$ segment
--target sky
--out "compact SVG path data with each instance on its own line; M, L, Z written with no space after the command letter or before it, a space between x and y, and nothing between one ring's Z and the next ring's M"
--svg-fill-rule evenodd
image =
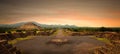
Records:
M80 26L95 27L99 27L103 26L108 27L120 27L120 0L0 0L0 24L11 24L21 22L27 22L32 21L37 22L43 24L59 24L66 25L64 24L73 25Z

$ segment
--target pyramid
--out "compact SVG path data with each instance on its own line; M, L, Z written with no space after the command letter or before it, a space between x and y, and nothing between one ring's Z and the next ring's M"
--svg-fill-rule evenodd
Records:
M38 30L42 28L40 27L35 24L31 22L29 22L27 23L22 25L17 28L19 30L31 30L38 29Z

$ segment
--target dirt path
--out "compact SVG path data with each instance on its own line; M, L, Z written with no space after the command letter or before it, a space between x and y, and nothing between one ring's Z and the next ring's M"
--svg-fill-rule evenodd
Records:
M58 29L60 30L57 30L57 32L56 36L64 36L63 30L62 29Z
M22 50L23 54L88 54L90 52L90 48L91 49L98 46L102 46L105 44L102 42L94 39L89 36L71 36L63 37L67 39L72 43L61 45L63 46L58 46L54 44L48 44L46 43L55 37L53 36L37 36L32 39L24 41L19 42L16 44L14 45L16 46L20 49ZM60 32L56 35L59 36L57 35L62 36L60 35L64 33L59 33L64 31L60 30L58 31Z
M54 34L55 38L62 38L66 37L64 33L63 29L58 29L55 35Z

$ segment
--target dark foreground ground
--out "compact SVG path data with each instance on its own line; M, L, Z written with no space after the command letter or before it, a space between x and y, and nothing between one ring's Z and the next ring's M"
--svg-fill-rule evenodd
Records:
M29 40L21 41L14 45L18 48L22 50L21 51L24 53L22 54L88 54L92 48L99 46L103 46L105 44L102 42L92 38L89 36L69 36L63 37L67 39L68 39L70 43L65 44L61 45L57 46L59 45L53 44L47 44L50 40L54 38L54 36L35 36L34 38Z

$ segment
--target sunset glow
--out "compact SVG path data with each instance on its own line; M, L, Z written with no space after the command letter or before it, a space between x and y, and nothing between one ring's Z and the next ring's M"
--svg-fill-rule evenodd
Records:
M71 1L65 0L50 0L52 1L46 0L39 0L33 1L35 0L28 0L30 1L26 0L27 1L21 0L17 1L15 0L11 1L7 0L3 1L1 0L0 5L1 9L0 7L0 24L11 24L20 22L24 22L33 21L43 24L60 24L64 25L66 24L80 26L97 27L105 26L106 27L120 27L120 9L119 5L120 5L118 2L120 1L107 0L101 1L98 0L92 1L87 0L89 1L77 0L69 0Z

